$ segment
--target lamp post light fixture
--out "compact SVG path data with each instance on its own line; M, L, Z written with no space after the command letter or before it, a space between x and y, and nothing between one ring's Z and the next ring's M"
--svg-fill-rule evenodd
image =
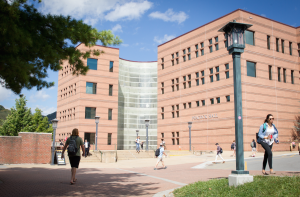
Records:
M191 132L192 122L188 122L189 132L189 151L191 151Z
M57 126L57 124L59 120L57 120L56 118L52 120L53 135L53 140L52 149L51 164L52 165L54 165L55 153L55 138Z
M219 32L225 32L227 43L227 49L232 56L233 60L233 68L234 90L234 101L235 123L235 130L236 152L236 170L231 172L233 173L229 177L229 185L238 185L242 184L246 182L252 182L254 177L249 175L249 171L244 171L244 158L243 135L243 125L242 102L242 98L241 75L241 63L240 61L241 55L244 51L245 45L245 30L252 26L251 24L239 23L234 20L233 22L230 22L220 29Z
M148 152L148 127L150 122L151 121L147 119L145 120L146 132L146 149Z
M99 116L95 116L96 130L95 143L95 149L97 152L97 146L98 132L98 125L100 118Z

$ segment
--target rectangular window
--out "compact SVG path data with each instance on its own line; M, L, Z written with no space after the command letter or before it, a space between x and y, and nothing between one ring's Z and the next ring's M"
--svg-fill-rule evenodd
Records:
M184 48L183 53L184 54L186 54L186 50Z
M294 70L291 70L291 84L294 84Z
M213 74L213 68L208 69L210 70L210 74Z
M196 79L196 85L199 86L199 79Z
M174 66L174 60L170 61L172 62L172 66Z
M276 51L279 52L279 38L276 38Z
M176 111L177 117L179 117L179 111Z
M205 106L205 100L201 100L202 106Z
M188 84L189 84L189 88L191 88L191 81L189 81Z
M161 82L161 87L164 87L164 82Z
M198 50L198 44L195 45L196 50Z
M188 49L188 53L190 53L191 52L189 47Z
M176 110L175 109L174 105L172 105L172 111Z
M108 120L112 120L112 109L108 109Z
M190 101L188 104L190 109L192 106Z
M229 71L227 71L226 73L225 71L226 77L227 80L229 77Z
M172 136L174 139L175 135L175 132L172 132Z
M175 139L172 139L172 145L175 145Z
M89 69L93 70L97 70L97 59L93 59L89 58L87 60L87 65L89 68Z
M164 114L161 114L162 119L164 119Z
M199 78L199 72L196 72L196 78Z
M113 94L113 85L109 85L109 96L112 96Z
M164 88L161 89L162 94L164 94Z
M203 86L205 83L205 78L201 78L202 84Z
M95 83L86 82L86 93L89 94L96 94L97 84Z
M204 54L204 49L202 49L201 52L201 56L205 55Z
M174 84L172 87L172 92L174 92Z
M209 39L209 44L212 44L212 39Z
M201 74L203 77L205 73L203 72L205 71L201 71Z
M161 133L162 138L164 138L164 133Z
M176 64L179 64L179 59L177 57L176 62Z
M176 132L176 135L179 139L179 132Z
M219 74L216 74L216 81L219 81Z
M215 42L218 42L218 37L215 37Z
M162 63L164 63L164 58L161 58Z
M286 69L283 69L283 80L285 84L286 82Z
M267 35L267 49L271 50L270 49L270 37L271 36Z
M200 56L199 55L197 50L195 53L196 57Z
M256 63L252 62L248 62L247 60L247 76L254 77L256 77Z
M191 75L188 75L188 79L191 80Z
M292 42L289 42L289 50L291 56L292 54Z
M179 53L177 51L176 53L176 57L179 57Z
M281 80L281 78L280 73L281 69L282 68L278 67L278 80L280 83Z
M164 68L164 64L161 65L163 71Z
M230 102L230 95L226 96L226 101L229 102Z
M183 103L184 109L186 109L186 103Z
M225 40L224 43L225 48L227 48L228 47L227 40Z
M204 43L202 42L201 44L201 48L203 48L204 47Z
M170 55L172 56L172 59L174 59L174 54Z
M110 62L109 72L113 72L113 63L115 62L111 61Z
M281 40L282 52L283 54L284 52L284 40Z
M176 88L178 92L179 89L179 85L177 83Z
M219 47L217 43L215 46L215 50L218 51L219 49Z
M85 109L85 119L95 119L96 109L97 108L87 107Z
M107 145L111 145L111 141L112 133L108 133L108 141Z
M229 64L225 64L226 71L227 70L229 69Z
M164 107L161 108L162 112L164 112Z
M253 45L255 45L254 40L254 32L250 31L245 30L247 31L245 31L246 40L246 44Z
M219 66L216 67L216 72L219 72Z
M210 77L210 81L212 84L213 80L213 75L211 75Z
M269 80L272 80L272 67L273 66L269 65Z
M196 106L199 107L200 106L200 102L198 101L196 101Z
M186 59L186 56L183 56L183 60L185 63Z
M179 105L176 105L176 109L179 110Z
M179 83L179 78L176 78L176 83Z
M183 83L184 89L186 89L186 83Z
M186 76L183 76L183 80L186 81Z
M214 52L213 51L213 50L212 46L209 47L210 53Z
M175 114L176 113L172 112L172 118L175 118Z
M211 99L210 100L212 106L214 103L214 99L213 98Z
M191 60L191 56L192 55L188 54L188 60Z
M216 99L218 104L219 102L220 104L220 97L218 97Z
M172 84L174 84L174 79L170 80L172 81Z

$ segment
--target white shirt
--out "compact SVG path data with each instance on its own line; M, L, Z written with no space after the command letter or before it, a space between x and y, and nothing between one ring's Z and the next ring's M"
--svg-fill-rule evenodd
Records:
M275 131L273 125L272 128L269 128L269 126L266 130L265 135L266 137L270 135L273 135ZM274 138L270 139L264 139L265 141L268 145L272 145L274 141Z
M88 142L83 143L85 144L85 148L88 148Z
M136 139L136 143L139 144L140 143L140 139Z

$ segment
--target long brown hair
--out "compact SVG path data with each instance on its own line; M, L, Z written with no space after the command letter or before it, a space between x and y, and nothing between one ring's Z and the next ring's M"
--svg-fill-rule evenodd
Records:
M79 132L77 128L74 128L72 131L72 136L79 136Z
M266 117L265 121L263 122L266 123L267 123L269 119L270 116L274 116L272 114L268 114Z

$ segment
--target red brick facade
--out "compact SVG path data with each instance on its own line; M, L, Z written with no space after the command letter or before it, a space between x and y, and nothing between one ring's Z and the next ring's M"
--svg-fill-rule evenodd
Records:
M31 163L37 164L46 163L50 163L51 157L51 150L52 134L44 133L36 133L22 132L17 136L0 136L0 164L19 164L24 163L22 164Z

